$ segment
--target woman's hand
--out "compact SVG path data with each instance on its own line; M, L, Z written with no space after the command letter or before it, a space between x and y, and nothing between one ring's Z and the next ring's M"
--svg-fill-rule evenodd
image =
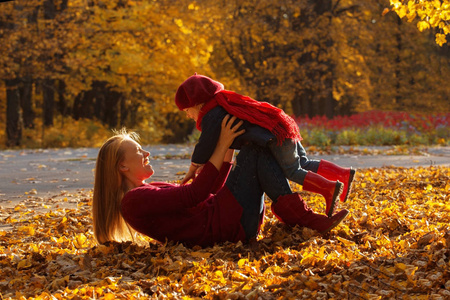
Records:
M223 147L228 150L231 145L236 137L239 136L245 132L245 130L236 131L243 125L243 121L242 120L235 125L233 126L234 120L235 122L236 118L234 115L230 119L230 115L226 115L222 121L221 127L221 131L219 139L216 147Z
M223 120L221 126L221 131L219 139L214 152L209 160L219 171L221 167L225 157L225 155L236 137L244 133L246 130L238 130L243 123L242 120L233 126L233 122L236 120L236 116L230 117L228 114Z

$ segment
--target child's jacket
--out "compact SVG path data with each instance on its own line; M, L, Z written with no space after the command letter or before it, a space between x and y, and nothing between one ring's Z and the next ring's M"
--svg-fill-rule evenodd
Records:
M245 142L252 142L262 146L265 146L269 140L276 138L277 143L281 145L284 139L301 140L298 127L294 120L282 110L266 102L257 101L249 97L231 91L225 90L223 84L206 76L195 74L183 82L179 87L175 96L175 101L179 109L182 110L199 104L203 104L198 116L197 123L197 128L203 132L195 151L192 162L200 164L205 163L213 152L220 134L221 122L225 115L230 114L246 122L243 126L246 130L245 134L237 138L232 148L239 149Z
M205 164L209 159L214 151L220 135L221 127L221 123L223 119L228 113L223 107L217 106L205 114L202 120L202 128L200 137L194 149L192 156L191 161L197 164ZM259 126L246 121L242 125L239 130L245 129L245 133L235 139L230 148L235 149L240 149L242 145L249 143L253 143L264 147L271 140L276 139L275 135L268 130ZM239 122L238 118L235 123Z

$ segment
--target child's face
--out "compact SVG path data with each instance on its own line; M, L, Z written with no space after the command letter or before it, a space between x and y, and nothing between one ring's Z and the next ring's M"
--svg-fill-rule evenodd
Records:
M186 112L187 117L188 117L194 120L195 121L197 121L200 110L201 109L203 105L201 104L198 105L184 109L183 111Z

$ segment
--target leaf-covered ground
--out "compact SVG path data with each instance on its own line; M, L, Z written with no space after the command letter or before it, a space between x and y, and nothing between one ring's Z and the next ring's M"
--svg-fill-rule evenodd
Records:
M313 231L302 228L289 228L275 220L268 209L258 243L252 245L226 244L204 249L189 249L180 244L160 244L142 238L140 245L127 243L97 246L93 244L90 211L91 192L79 193L76 197L78 204L77 209L62 209L52 199L32 198L12 209L0 209L0 299L133 299L138 298L187 299L203 298L208 299L450 299L450 167L410 168L385 168L378 169L361 169L357 175L353 193L348 202L342 205L351 211L351 216L326 236L321 236ZM320 197L301 192L314 210L322 211L324 206Z

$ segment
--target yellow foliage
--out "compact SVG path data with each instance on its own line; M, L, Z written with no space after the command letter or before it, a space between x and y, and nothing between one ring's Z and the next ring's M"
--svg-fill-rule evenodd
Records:
M417 24L417 26L419 30L420 31L422 32L423 31L430 28L430 26L428 22L424 21L419 21Z
M446 34L437 33L436 36L436 43L441 46L447 42L446 38Z
M395 0L389 0L393 10L397 13L400 18L407 17L408 21L411 22L418 16L421 20L416 24L420 32L433 27L441 29L441 32L436 34L436 43L441 46L447 42L446 37L449 33L448 29L442 29L446 23L450 20L450 2L447 0L442 1L440 0L422 0L418 1L414 0L403 1Z
M161 244L144 237L146 245L110 243L106 245L94 245L91 226L90 201L80 201L76 209L56 209L49 212L33 211L26 202L11 209L0 209L1 215L10 215L0 223L13 228L0 231L0 276L4 283L0 285L3 299L62 299L66 298L91 299L95 298L112 299L159 298L190 299L194 298L215 299L262 298L307 299L370 299L403 298L414 299L419 297L445 299L450 296L450 265L448 261L450 238L449 167L409 168L386 167L377 169L360 169L357 174L353 192L345 206L351 211L351 216L325 237L305 228L290 228L282 224L267 210L257 246L227 243L203 249L190 249L175 243ZM313 209L319 212L324 210L323 199L302 191L298 185L292 184L294 190L299 191ZM79 194L79 198L90 198L92 194Z

